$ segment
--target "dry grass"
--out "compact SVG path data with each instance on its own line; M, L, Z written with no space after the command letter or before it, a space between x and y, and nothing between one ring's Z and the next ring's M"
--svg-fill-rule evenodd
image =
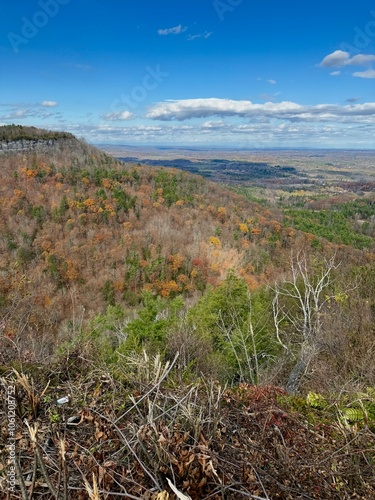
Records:
M177 358L171 363L164 363L160 357L142 353L122 359L116 379L108 372L98 370L70 379L55 372L46 372L35 382L24 373L18 374L9 371L2 379L1 387L5 394L9 385L15 384L17 397L17 460L19 466L16 498L24 500L44 497L62 499L110 499L125 498L157 500L176 499L209 500L252 498L257 499L367 499L375 495L373 468L375 461L375 434L368 421L354 423L342 418L338 404L331 404L327 410L307 405L303 398L291 398L281 389L269 386L259 387L242 384L236 389L226 389L213 382L203 381L181 386L179 382ZM71 397L68 403L59 407L55 401L69 392ZM34 412L28 401L38 401L38 412ZM4 468L1 476L2 488L7 487ZM6 435L4 431L0 443L5 451ZM7 429L4 418L1 422L2 429ZM2 451L2 462L6 464L6 457ZM48 378L52 383L44 390Z

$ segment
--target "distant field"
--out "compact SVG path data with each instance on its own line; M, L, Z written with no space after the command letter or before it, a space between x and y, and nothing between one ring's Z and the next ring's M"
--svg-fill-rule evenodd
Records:
M331 187L337 187L341 191L355 192L360 191L371 192L375 187L375 151L339 150L277 150L257 151L218 149L210 150L198 149L141 148L122 146L112 146L108 145L100 147L112 155L125 161L161 166L173 167L200 174L217 182L247 186L255 185L272 189L281 188L289 192L301 189L316 192L332 191Z

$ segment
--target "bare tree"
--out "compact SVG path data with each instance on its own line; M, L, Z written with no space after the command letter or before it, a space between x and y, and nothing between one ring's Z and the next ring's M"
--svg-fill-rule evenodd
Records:
M294 393L298 390L301 380L306 373L311 361L319 351L319 345L323 335L322 326L322 316L325 305L330 298L325 292L332 283L332 272L340 265L335 263L335 256L324 260L318 275L313 275L309 268L309 264L306 254L301 251L291 258L291 279L281 284L277 284L274 289L275 295L273 301L273 317L277 340L287 353L295 359L295 363L289 376L286 388L288 392ZM285 325L291 325L293 331L286 332ZM293 344L298 346L297 351Z
M229 312L230 321L224 320L222 311L219 312L218 319L218 326L225 341L228 345L228 351L233 354L240 382L248 382L255 384L260 382L260 361L264 361L272 357L266 347L267 342L264 341L265 331L264 317L256 321L253 311L251 295L249 292L247 296L248 306L247 318L242 318L236 309L232 308Z

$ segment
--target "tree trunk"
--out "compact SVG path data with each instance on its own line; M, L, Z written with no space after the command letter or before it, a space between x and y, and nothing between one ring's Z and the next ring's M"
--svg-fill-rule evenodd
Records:
M299 359L293 368L289 376L288 381L286 385L286 391L291 394L295 394L299 388L300 382L306 371L308 366L308 361L303 359Z

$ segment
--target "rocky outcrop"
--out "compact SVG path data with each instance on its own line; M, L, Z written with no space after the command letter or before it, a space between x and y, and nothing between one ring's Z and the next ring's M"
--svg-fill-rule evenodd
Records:
M35 150L45 150L50 148L54 146L58 141L53 139L45 140L31 140L22 139L14 141L6 142L4 141L0 142L0 153L15 152Z

